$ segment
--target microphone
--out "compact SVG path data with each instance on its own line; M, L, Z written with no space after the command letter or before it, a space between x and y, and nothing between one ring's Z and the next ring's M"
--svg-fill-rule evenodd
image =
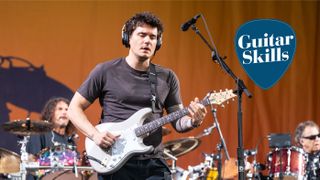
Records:
M201 15L202 14L199 14L193 17L193 18L181 25L181 30L183 31L187 31L191 25L195 24L197 20Z

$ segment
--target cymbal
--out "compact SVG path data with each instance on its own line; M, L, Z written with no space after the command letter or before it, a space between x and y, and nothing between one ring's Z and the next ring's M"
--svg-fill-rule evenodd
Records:
M7 122L2 125L2 127L5 131L18 135L27 136L37 134L39 134L51 131L53 127L52 123L48 122L49 121L31 120L15 120L13 121ZM30 123L29 125L27 124Z
M163 127L162 128L162 136L165 136L171 133L171 130L167 129L169 128Z
M193 150L199 146L201 141L199 139L192 137L188 137L190 138L183 138L166 142L165 144L164 142L164 151L176 157L182 156L183 155ZM165 157L164 157L166 160L170 158L169 157L165 155Z
M2 148L0 148L0 174L3 173L15 173L20 171L20 161L21 163L20 157L19 155L6 149Z

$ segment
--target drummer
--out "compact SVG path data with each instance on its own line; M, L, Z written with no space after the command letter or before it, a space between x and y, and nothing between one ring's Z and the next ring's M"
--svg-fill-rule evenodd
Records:
M297 126L297 127L295 131L295 141L299 147L301 147L308 155L308 160L306 166L306 174L308 175L308 179L311 179L316 178L314 179L320 178L319 171L320 173L319 167L320 166L312 163L314 162L318 162L319 158L320 148L320 130L318 125L314 122L310 120L302 122ZM313 161L316 159L317 157L317 161Z
M70 100L60 97L56 98L53 98L47 101L42 111L41 115L41 119L49 121L53 124L53 130L44 134L31 136L29 142L27 146L27 152L31 154L36 154L45 148L49 148L52 147L58 143L68 145L66 144L75 145L75 142L73 138L75 131L74 127L67 117L67 112Z
M29 141L27 145L27 151L30 155L31 161L36 160L36 156L31 155L36 155L40 153L43 149L47 148L51 148L58 145L67 145L74 148L76 144L74 139L75 135L75 129L73 125L67 117L67 112L70 100L60 97L57 98L52 98L48 100L43 109L41 115L41 119L49 121L53 124L53 130L44 134L36 135L31 136Z

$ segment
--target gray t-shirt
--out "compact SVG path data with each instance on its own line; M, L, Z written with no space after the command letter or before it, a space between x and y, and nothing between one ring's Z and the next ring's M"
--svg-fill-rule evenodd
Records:
M151 86L149 80L148 72L135 70L129 66L124 58L120 58L98 64L91 72L89 76L77 91L92 104L98 97L102 109L101 120L102 123L109 122L123 122L140 109L147 107L151 108ZM166 109L181 104L179 85L178 79L172 70L164 68L158 65L155 65L155 69L157 74L157 86L156 88L158 101L161 107L159 109ZM143 140L146 145L152 145L156 148L152 156L157 157L163 149L159 147L162 137L161 128L158 129ZM144 122L147 122L162 117L163 113L161 112L152 115L154 116Z

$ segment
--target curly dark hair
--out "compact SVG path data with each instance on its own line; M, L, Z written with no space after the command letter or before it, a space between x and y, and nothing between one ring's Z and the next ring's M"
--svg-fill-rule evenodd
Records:
M300 123L299 124L296 129L295 132L295 134L294 139L298 146L299 145L301 148L302 144L300 143L300 139L302 138L303 131L304 131L306 127L316 127L319 131L319 126L314 122L310 120L307 120L309 121L305 121Z
M132 33L138 26L140 26L146 24L151 26L157 28L158 31L157 38L160 38L162 35L164 29L162 24L159 18L150 12L142 12L136 14L128 20L125 24L125 30L130 37Z
M50 99L46 102L46 103L41 113L41 119L44 120L51 122L52 122L52 120L55 110L56 107L59 102L63 102L67 104L68 105L70 104L70 100L67 99L62 97L55 97ZM71 135L75 130L75 128L73 124L72 124L70 120L66 128L66 133L67 135Z

